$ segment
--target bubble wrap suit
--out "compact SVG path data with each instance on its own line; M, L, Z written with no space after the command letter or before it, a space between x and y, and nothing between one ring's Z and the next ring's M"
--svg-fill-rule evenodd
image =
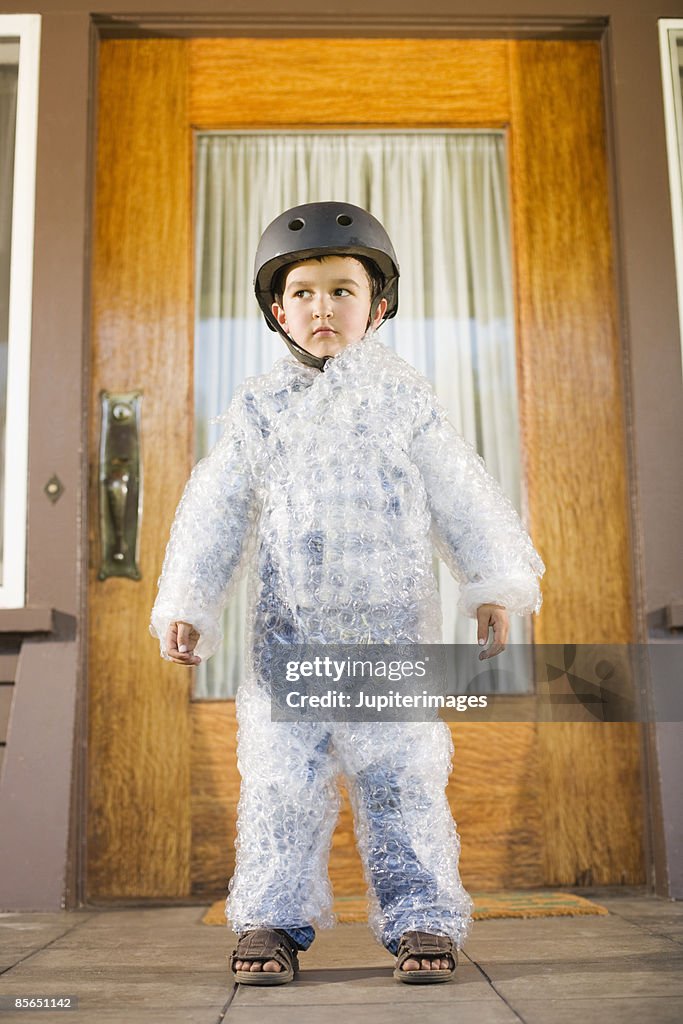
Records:
M305 949L318 927L334 924L327 858L339 807L335 775L343 771L354 811L357 840L369 888L369 923L377 939L394 953L402 932L413 929L449 934L460 947L470 924L471 902L458 877L459 841L445 794L453 750L447 723L271 722L269 694L257 668L270 643L441 642L441 613L432 557L434 544L460 583L460 610L474 619L478 605L491 602L523 615L540 609L538 578L545 569L514 509L473 448L454 430L425 378L370 333L329 360L321 372L285 355L265 376L249 379L239 388L224 418L227 428L209 455L195 466L178 507L166 553L150 630L163 643L170 622L189 621L202 634L195 652L206 659L221 642L221 613L242 564L250 564L246 674L237 694L238 764L242 779L238 816L237 861L226 906L227 919L236 932L263 925L288 930Z

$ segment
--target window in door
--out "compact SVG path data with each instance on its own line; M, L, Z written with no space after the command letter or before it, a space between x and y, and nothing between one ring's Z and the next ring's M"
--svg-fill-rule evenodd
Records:
M394 243L401 267L399 315L382 326L377 336L430 379L457 429L476 447L519 511L523 506L517 400L513 299L505 133L501 131L379 132L272 132L198 133L196 140L196 268L195 387L196 459L203 457L218 439L222 426L211 421L225 411L237 386L247 377L267 372L286 351L283 341L266 327L254 297L251 279L255 246L264 227L285 208L307 202L336 199L368 208L384 223ZM223 647L197 670L196 699L234 697L241 673L243 632L247 598L245 580L225 608ZM490 691L528 690L530 622L511 615L510 646L506 656L511 673L491 672ZM476 624L456 617L457 585L442 564L437 569L444 616L444 642L476 645ZM469 680L459 677L457 686L464 690Z

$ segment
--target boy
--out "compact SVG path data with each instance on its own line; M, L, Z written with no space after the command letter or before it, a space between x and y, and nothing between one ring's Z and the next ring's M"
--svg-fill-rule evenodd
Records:
M281 333L290 351L267 375L244 382L225 416L226 430L212 452L195 467L177 508L150 626L165 658L186 666L212 654L220 642L220 614L238 566L254 544L247 629L248 665L236 699L239 727L238 764L242 778L238 815L237 859L225 913L240 938L230 964L242 984L282 984L298 970L297 953L313 942L314 927L334 924L327 860L338 807L336 773L345 772L370 899L369 923L379 941L398 958L394 977L411 983L450 980L470 922L471 902L458 877L459 841L445 794L453 750L446 722L272 722L267 677L269 653L278 643L441 643L441 614L432 561L433 542L461 584L460 609L477 620L480 645L493 627L493 645L479 657L492 657L504 649L509 629L508 611L524 614L540 609L539 579L545 569L515 511L474 450L453 430L426 379L373 336L378 326L397 312L399 269L390 239L376 218L358 207L335 202L304 205L285 212L266 229L257 248L254 279L257 298L270 328Z

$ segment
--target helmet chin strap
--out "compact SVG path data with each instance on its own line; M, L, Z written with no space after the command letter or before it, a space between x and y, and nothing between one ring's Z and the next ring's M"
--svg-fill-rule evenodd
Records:
M317 356L302 347L278 325L277 329L285 341L290 352L303 364L322 371L326 363L330 356Z
M284 339L291 353L302 363L306 365L322 371L327 361L334 357L329 355L321 356L317 356L307 350L301 346L278 324L277 329ZM376 329L371 325L371 317L369 317L365 332L360 340L367 338L374 334Z

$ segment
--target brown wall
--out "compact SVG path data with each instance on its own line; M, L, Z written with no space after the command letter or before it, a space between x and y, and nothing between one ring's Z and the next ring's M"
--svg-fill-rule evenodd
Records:
M85 520L88 320L88 236L93 54L95 33L90 15L99 5L83 0L25 3L0 0L0 13L43 13L38 147L29 468L28 604L56 608L61 614L55 635L25 640L20 657L0 787L0 823L4 840L0 857L0 909L52 909L77 903L77 820L82 808L82 746L85 727L83 560L88 526ZM527 34L558 37L557 17L574 36L597 31L590 19L604 19L605 85L614 177L614 229L617 242L626 417L625 432L631 463L634 592L637 596L638 636L646 636L646 615L682 598L683 477L674 471L676 454L683 446L683 389L656 17L683 17L683 1L660 0L656 12L651 0L447 0L393 0L388 32L385 3L348 0L342 17L318 0L299 0L296 14L283 15L279 0L255 0L246 15L241 0L205 1L188 30L197 34L270 35L481 35ZM137 0L149 34L180 34L187 4L178 0ZM99 30L111 31L136 5L136 0L110 0ZM46 481L55 472L66 488L55 506L42 493ZM52 808L46 828L44 807Z

